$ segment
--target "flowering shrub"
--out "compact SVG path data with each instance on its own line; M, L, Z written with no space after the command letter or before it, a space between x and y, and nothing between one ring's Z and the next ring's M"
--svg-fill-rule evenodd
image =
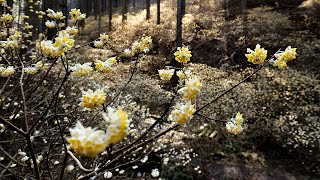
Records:
M51 178L53 166L59 165L62 160L60 177L63 179L65 171L70 172L76 168L80 173L76 175L78 179L92 179L102 176L109 179L117 173L122 174L127 173L123 168L130 165L134 169L148 161L148 155L152 152L156 153L169 146L172 141L168 138L160 139L191 122L193 117L198 116L203 117L201 111L257 73L260 69L270 63L282 69L290 61L296 57L296 49L289 47L283 52L278 52L274 55L277 60L267 59L267 51L257 45L255 51L249 50L246 56L249 62L261 65L253 73L228 89L216 98L209 100L201 106L196 102L198 97L203 96L201 92L206 82L192 72L190 62L193 53L186 47L178 47L174 54L175 60L183 66L179 68L169 66L158 71L162 85L167 83L175 76L179 77L179 82L172 92L165 94L172 99L167 104L163 113L159 116L155 116L146 111L137 110L136 104L129 102L130 98L122 97L123 92L128 88L143 60L143 54L148 53L153 47L151 36L143 36L117 56L96 58L93 62L79 63L72 53L80 45L76 46L77 27L73 26L61 31L61 27L57 22L65 20L65 15L61 12L57 12L48 8L46 16L47 20L45 24L48 29L56 29L60 30L50 41L45 33L30 50L31 51L25 54L21 34L26 35L14 28L3 31L11 36L2 41L0 73L1 77L4 82L0 92L4 112L0 114L1 132L9 137L16 133L28 143L18 153L20 157L16 164L11 164L10 167L25 167L28 162L32 170L32 178L40 179L42 174L47 173ZM104 76L113 76L112 71L122 65L121 60L128 60L130 76L120 89L114 92L108 87L104 85ZM239 136L244 130L245 121L239 112L235 118L231 118L226 124L226 131ZM91 43L95 48L103 49L108 47L109 35L104 33ZM71 9L70 16L76 23L87 17L78 9ZM180 157L184 166L191 161L192 150L183 150ZM6 25L14 22L11 14L2 14L1 21ZM150 173L152 177L160 177L161 171L157 168L153 168ZM168 164L170 154L164 154L163 163ZM120 80L116 79L115 82L109 81L107 83L121 84ZM10 88L13 83L18 83L17 88ZM54 155L60 157L59 161L54 159ZM141 121L146 121L146 125L140 125ZM16 97L11 96L12 91ZM177 154L173 151L171 156ZM82 156L89 157L85 160ZM27 83L31 79L31 83Z

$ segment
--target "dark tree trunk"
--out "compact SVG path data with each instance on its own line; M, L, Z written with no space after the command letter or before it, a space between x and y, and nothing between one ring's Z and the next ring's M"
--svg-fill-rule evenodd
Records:
M176 34L176 46L178 47L182 47L182 0L177 0L177 19Z
M147 14L146 12L146 18L147 20L150 19L150 0L146 0L146 10Z
M157 0L157 24L160 24L161 17L160 16L161 12L160 14L160 8L161 10L160 5L161 4L160 0Z
M101 0L97 0L98 4L98 30L100 35L102 31L101 24L101 14L102 4Z
M135 10L136 6L136 0L133 0L133 7Z
M122 22L126 21L127 19L127 15L128 9L127 0L122 0Z
M113 4L112 6L112 0L108 0L109 10L108 9L109 13L109 16L108 29L110 32L112 29L112 14L113 14L112 10L113 6L112 8Z
M185 0L181 0L181 12L182 18L185 14L186 10L186 1Z

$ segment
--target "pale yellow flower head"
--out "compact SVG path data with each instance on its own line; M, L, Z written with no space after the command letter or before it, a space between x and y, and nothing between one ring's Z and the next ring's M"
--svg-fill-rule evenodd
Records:
M254 51L249 48L248 47L247 52L250 54L245 54L246 58L247 56L248 61L254 64L260 64L264 62L267 57L267 50L266 50L263 48L258 44L257 44L255 49L254 50Z
M95 65L95 69L100 72L105 73L111 72L110 71L113 65L117 62L116 57L111 57L113 58L110 58L105 61L96 60Z
M102 41L104 43L106 43L109 39L109 35L108 35L104 33L102 34L100 34L100 39L99 37L100 41Z
M81 77L86 76L92 73L93 72L93 68L91 67L91 63L86 63L82 64L76 64L72 67L70 68L72 71L72 75L77 77Z
M8 24L12 22L13 22L13 18L12 15L11 15L7 13L5 15L4 13L1 17L1 21L4 23Z
M185 104L178 104L175 108L171 113L169 117L171 120L176 122L177 123L182 124L186 123L193 118L193 114L195 113L195 106L191 104L191 101L189 101Z
M71 11L69 13L72 20L77 20L78 18L81 14L80 9L73 8L72 10L71 8Z
M197 77L191 77L193 78L186 79L185 82L185 87L182 88L178 90L178 93L183 95L183 98L188 101L191 100L195 99L197 95L200 91L202 87L202 84L199 78Z
M106 140L106 135L104 131L95 129L90 127L85 128L80 121L78 121L75 127L69 129L70 133L70 137L66 139L69 144L70 144L70 148L74 150L77 155L85 156L93 158L95 157L105 150L107 146L105 142Z
M99 40L95 40L97 41L94 41L94 45L95 47L100 49L104 48L105 45L103 41Z
M172 77L175 71L175 69L161 69L163 70L158 70L159 75L161 80L167 81L171 81L170 80Z
M99 89L98 89L95 91L94 91L90 89L87 91L82 91L82 97L80 99L81 101L80 106L82 106L86 108L95 109L101 107L103 103L104 103L106 99L106 95L103 90Z
M191 52L192 51L189 51L188 47L178 47L176 52L174 54L176 62L177 60L180 64L181 63L185 64L189 62L191 57L192 57Z
M107 135L106 143L108 146L112 144L116 144L118 143L127 136L128 132L129 124L128 114L124 111L123 111L121 107L118 107L118 109L113 109L115 108L108 107L107 109L107 113L103 113L103 117L106 122L107 122L108 126L106 135Z
M275 66L279 68L279 69L283 69L283 68L287 67L287 62L291 61L291 60L295 59L297 54L296 51L297 48L291 48L291 46L288 46L285 50L285 51L280 52L276 54L275 53L276 60L272 62L274 67Z
M226 128L228 132L236 135L240 134L244 130L243 125L243 118L241 113L239 112L238 112L235 118L231 118L226 124Z
M3 77L8 77L12 75L13 73L14 75L15 70L13 66L7 66L9 67L4 68L6 67L0 67L0 76Z

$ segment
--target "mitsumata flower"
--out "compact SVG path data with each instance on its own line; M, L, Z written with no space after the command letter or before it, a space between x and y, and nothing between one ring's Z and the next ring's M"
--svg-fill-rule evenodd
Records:
M291 48L291 46L288 46L285 50L285 51L280 52L276 54L275 55L275 56L277 59L273 61L271 61L272 64L280 69L287 67L287 62L291 61L291 60L295 59L297 54L296 51L297 48Z
M88 75L93 72L93 68L91 67L91 63L86 63L82 64L76 64L72 67L70 68L72 71L72 75L76 76L77 77L87 76Z
M110 58L103 62L104 61L96 60L95 65L95 69L100 72L104 73L108 73L111 69L112 66L117 62L116 57L111 57L113 58Z
M248 47L247 52L250 54L245 54L246 58L247 56L248 61L254 64L260 64L264 62L267 57L267 50L266 50L263 48L258 44L257 44L255 49L254 50L254 51L249 48Z
M240 134L244 129L243 126L243 118L241 113L239 112L238 112L235 118L231 118L226 124L226 128L228 132L236 135Z
M175 71L175 69L161 69L163 70L158 70L159 75L161 79L161 80L168 81L171 79Z
M195 99L195 98L200 91L202 87L202 83L201 83L199 78L195 77L191 78L190 78L186 80L185 81L185 87L182 88L178 90L178 93L183 95L183 98L186 100L191 100Z
M118 143L127 136L128 132L129 125L128 114L124 111L123 111L121 107L117 107L119 108L117 109L109 107L107 109L107 113L102 113L104 120L107 122L108 126L106 136L107 136L106 143L108 146L112 144L116 144Z
M3 77L8 77L12 75L13 73L14 75L15 70L13 66L7 66L9 67L4 68L6 67L0 67L0 76Z
M176 62L177 60L180 63L186 64L188 61L189 63L191 56L192 58L191 51L189 51L187 47L178 47L176 52L174 54Z
M85 108L95 109L101 107L103 103L104 103L106 99L106 95L103 90L99 89L98 89L95 91L94 91L90 89L87 91L82 91L82 97L80 99L81 101L80 106L87 107Z
M171 113L169 117L169 119L171 119L177 123L182 124L183 124L187 122L192 119L193 115L195 111L195 106L191 104L191 101L189 101L185 104L178 104L175 108Z
M97 130L94 128L89 127L85 128L80 121L78 121L75 127L69 129L71 137L67 138L67 142L70 144L70 148L74 150L78 155L87 156L93 158L105 150L107 146L106 141L106 137L107 139L105 132L101 130Z

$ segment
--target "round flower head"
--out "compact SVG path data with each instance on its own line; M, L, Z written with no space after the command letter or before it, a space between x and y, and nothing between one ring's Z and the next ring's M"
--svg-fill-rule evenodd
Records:
M83 63L85 64L80 65L82 64L76 64L72 67L70 68L72 71L72 75L77 76L75 77L80 77L89 75L93 70L92 66L91 68L91 63Z
M88 91L82 91L82 97L80 99L81 101L80 106L87 107L85 108L95 109L101 107L104 102L105 102L106 98L106 94L101 89L97 89L97 90L93 92L90 88Z
M0 68L0 76L3 77L8 77L12 75L13 73L14 75L15 70L13 66L8 66L7 68L1 67Z
M102 113L104 119L108 124L108 126L106 136L107 136L106 143L108 146L112 144L116 144L118 143L127 136L128 132L129 122L128 118L128 114L119 107L118 109L113 109L115 108L108 107L107 109L107 113Z
M248 47L247 52L250 54L245 54L246 58L247 56L248 61L254 64L259 64L264 62L267 57L267 50L266 50L263 48L258 44L257 44L255 49L254 51L249 48Z
M99 40L95 41L94 40L94 45L96 48L100 48L100 49L104 48L105 45L103 41Z
M108 59L105 61L104 62L99 60L96 60L95 65L96 70L100 72L107 73L111 70L112 64L113 66L116 62L116 57L111 57L113 58Z
M97 130L93 129L90 127L85 128L80 121L78 121L75 127L69 129L71 137L67 138L67 142L70 144L70 148L74 150L78 155L87 156L92 158L95 157L106 149L107 146L105 142L106 138L105 132L101 130Z
M177 76L178 76L180 81L184 81L186 79L191 78L191 71L187 70L186 71L180 70L176 72Z
M191 104L191 101L189 101L185 104L181 104L177 105L177 106L171 113L169 117L171 119L176 122L180 124L183 124L187 122L192 119L193 115L195 111L195 106Z
M100 34L100 39L99 37L100 41L102 41L104 43L106 43L109 39L109 35L108 35L104 33L102 34Z
M201 83L199 78L195 77L185 80L185 87L182 88L178 90L178 93L183 95L183 98L186 100L193 100L197 95L200 91L202 87L202 83Z
M123 53L124 56L126 57L130 57L134 56L134 52L129 49L125 49Z
M231 118L226 124L226 128L228 132L236 135L240 134L244 129L243 126L243 121L242 114L239 112L238 112L235 118Z
M8 14L3 14L1 17L1 21L4 23L8 24L12 22L13 22L13 18L10 14L6 13Z
M78 18L81 14L80 9L73 8L72 10L71 8L71 11L69 13L72 20L77 20Z
M71 36L77 35L78 33L78 29L74 26L72 27L67 27L65 31Z
M176 60L180 63L186 64L188 61L189 63L191 56L192 58L191 51L189 51L187 47L178 47L176 52L174 53L175 59Z
M175 69L161 69L163 70L158 70L159 75L161 79L162 80L166 81L170 81L170 80L172 77L175 71Z
M286 50L279 53L275 54L275 57L278 58L274 61L272 61L273 65L273 66L277 66L279 69L283 69L283 68L287 67L287 62L291 61L291 60L295 59L297 54L296 51L297 48L291 48L291 46L289 46L285 49Z
M56 25L55 21L51 21L47 20L45 23L46 27L50 29L52 29L56 27Z

